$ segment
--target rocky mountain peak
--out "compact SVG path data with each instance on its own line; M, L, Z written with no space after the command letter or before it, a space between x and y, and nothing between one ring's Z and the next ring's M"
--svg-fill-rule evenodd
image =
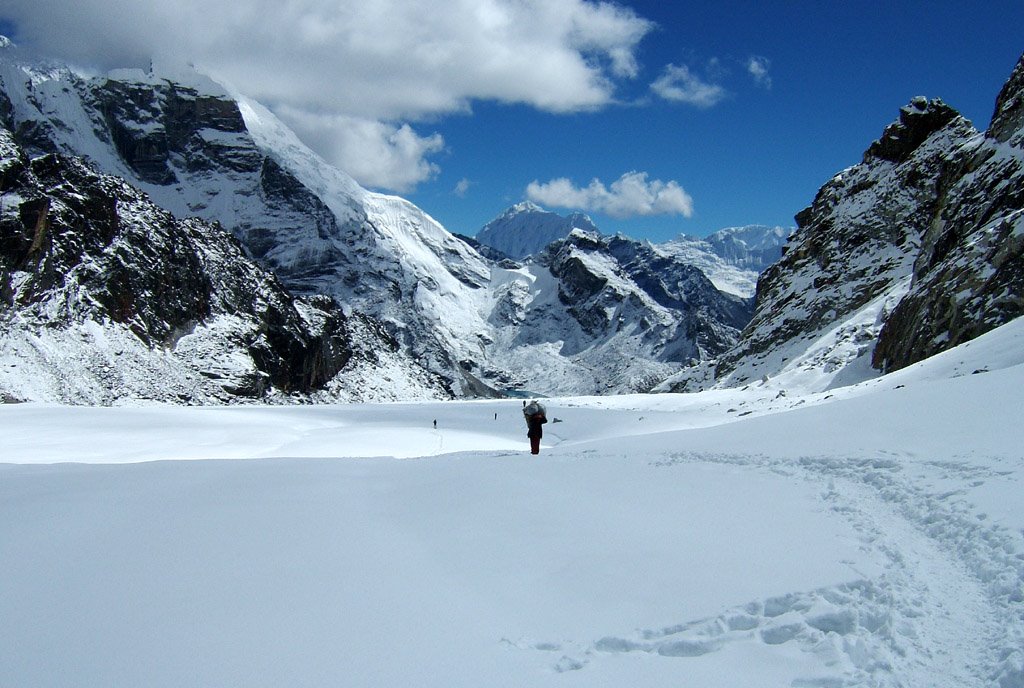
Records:
M869 147L865 154L865 161L872 157L898 163L906 161L921 144L930 136L960 116L959 112L938 99L929 100L922 96L918 96L901 109L899 119L887 127L880 138Z
M1024 147L1024 113L1024 55L1022 55L1010 77L1001 90L997 98L995 110L992 121L987 133L990 137L999 142L1004 143L1008 142L1018 147Z
M1022 57L998 96L995 116L987 134L948 152L945 177L937 195L939 212L924 235L915 263L911 288L883 325L873 359L874 366L887 372L907 366L980 335L1024 313L1024 152L1024 61Z
M1022 106L1024 63L1019 62L999 96L994 121L987 135L980 135L967 120L941 101L916 98L868 149L861 163L840 172L820 189L810 207L797 215L798 226L782 259L763 273L758 283L755 313L736 346L712 363L686 371L665 387L676 391L752 383L784 385L787 378L815 377L824 389L904 367L969 340L1024 313L1024 156L1019 145L1024 133Z

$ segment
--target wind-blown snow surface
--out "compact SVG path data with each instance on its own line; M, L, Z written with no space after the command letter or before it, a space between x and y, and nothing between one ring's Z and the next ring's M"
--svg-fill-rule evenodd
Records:
M1024 686L1024 472L1019 425L1024 375L1024 318L890 376L819 394L765 384L686 395L551 399L542 455L531 458L517 401L264 408L95 408L12 405L0 407L0 480L0 686L80 686L1001 686Z

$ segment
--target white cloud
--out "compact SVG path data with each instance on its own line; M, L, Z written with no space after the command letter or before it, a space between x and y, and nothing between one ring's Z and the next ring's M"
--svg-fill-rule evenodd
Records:
M413 122L469 109L474 99L523 104L556 113L598 109L615 101L616 82L637 77L636 47L654 25L620 4L591 0L237 0L225 3L200 0L5 0L3 14L17 24L20 43L98 69L149 65L150 61L189 63L278 112L309 113L328 122L327 131L303 130L308 142L329 160L361 160L361 169L345 168L360 182L376 185L404 178L408 184L431 175L432 165L414 154L428 154L440 148L435 137L419 138L409 128L379 122ZM386 155L378 164L355 150L372 150L376 144ZM359 131L346 133L341 125L344 117L364 123ZM404 175L393 168L404 157L414 168Z
M301 107L313 104L350 115L378 119L414 118L461 110L475 98L527 104L552 111L571 111L609 104L613 95L613 78L635 77L637 70L634 54L637 44L654 26L625 7L586 0L380 0L237 0L229 3L211 3L206 0L120 0L9 0L5 12L18 24L20 38L52 53L104 67L145 66L152 57L176 56L205 69L259 100Z
M704 81L690 70L687 66L677 66L669 63L655 82L650 86L653 91L666 100L685 103L702 108L710 108L722 101L728 94L722 86Z
M467 178L461 178L453 190L454 195L463 198L466 196L470 188L475 183Z
M434 177L439 171L438 166L428 161L427 157L444 149L444 139L437 133L424 137L419 135L407 124L400 125L340 115L317 115L282 105L278 114L307 144L316 149L328 160L348 173L361 184L370 187L387 189L402 193L410 191L418 184Z
M648 173L633 171L623 175L607 187L598 179L593 179L587 187L579 188L567 178L557 178L543 184L536 180L527 185L526 195L528 199L542 205L598 212L621 219L637 216L672 215L693 216L693 199L676 181L648 180Z
M747 62L747 71L753 78L756 84L767 89L771 89L772 85L772 78L769 72L771 63L767 58L758 56L751 56Z

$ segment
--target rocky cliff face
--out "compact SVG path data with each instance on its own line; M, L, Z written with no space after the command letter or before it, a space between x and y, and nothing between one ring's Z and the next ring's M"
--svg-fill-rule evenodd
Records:
M210 404L245 399L308 398L332 384L345 384L339 375L366 346L366 328L357 323L354 329L331 298L295 299L275 278L245 257L238 241L222 229L199 220L177 220L121 179L96 173L78 159L55 154L29 158L6 128L0 128L0 357L8 361L0 371L0 387L11 396L64 402L117 403L138 399Z
M951 154L937 217L925 233L913 269L913 280L909 293L901 300L883 326L873 360L874 365L885 372L896 370L969 340L1024 314L1024 57L998 96L994 118L986 133Z
M178 217L197 216L225 227L241 241L246 253L279 277L288 290L308 296L324 293L354 312L376 319L405 352L445 379L452 394L474 393L458 362L480 353L476 339L489 273L484 259L421 211L405 201L364 191L350 177L319 160L261 105L233 96L200 74L161 75L126 69L103 77L82 77L66 67L45 68L17 62L14 55L0 55L0 90L6 94L9 126L30 155L55 152L82 157L100 170L127 180ZM447 303L462 304L455 318Z
M861 163L838 174L819 191L812 205L797 215L798 228L787 243L785 257L764 273L758 283L755 314L736 347L722 355L715 365L698 366L673 380L664 388L693 389L716 385L732 386L758 379L816 375L822 388L905 366L988 331L1022 313L1021 243L1024 178L1021 170L1023 58L1000 95L991 127L983 136L953 109L938 100L914 99L866 152Z

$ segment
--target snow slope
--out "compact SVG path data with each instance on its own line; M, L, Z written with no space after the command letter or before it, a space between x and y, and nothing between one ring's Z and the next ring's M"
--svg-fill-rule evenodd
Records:
M1019 413L1024 378L1024 318L889 376L821 393L769 383L696 394L551 399L542 455L530 458L518 401L260 408L74 408L39 405L0 405L0 522L0 685L491 686L1024 686L1024 508Z
M744 297L754 297L758 275L782 256L782 247L793 230L787 228L751 225L723 229L703 238L682 234L674 240L654 245L657 251L689 263L701 269L720 290Z

